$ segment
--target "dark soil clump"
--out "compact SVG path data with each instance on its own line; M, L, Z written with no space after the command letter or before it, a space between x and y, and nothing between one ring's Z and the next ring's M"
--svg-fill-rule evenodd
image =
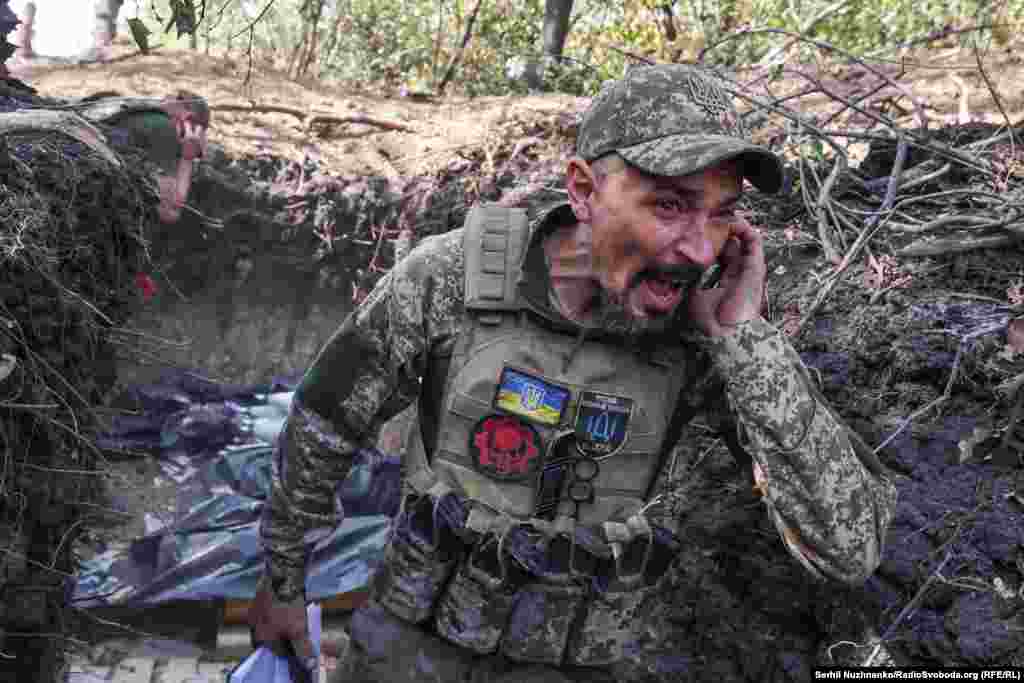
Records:
M100 410L115 379L115 345L126 343L120 327L138 296L135 276L145 258L145 226L155 221L155 201L142 165L123 163L117 167L86 143L42 125L13 131L0 138L0 427L0 542L4 553L0 561L2 661L5 680L56 681L62 668L66 622L66 580L76 569L71 549L82 522L95 516L98 462L103 458L90 439L103 424ZM0 123L12 109L42 110L48 103L19 88L0 92Z

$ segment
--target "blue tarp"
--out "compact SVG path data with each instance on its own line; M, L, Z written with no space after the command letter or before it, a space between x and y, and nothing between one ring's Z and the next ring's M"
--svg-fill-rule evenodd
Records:
M107 450L145 451L158 457L165 474L177 483L175 514L172 523L132 542L126 551L104 553L83 564L72 588L72 600L76 607L149 605L171 600L246 599L253 597L263 562L257 522L270 488L272 443L285 422L295 382L283 379L259 386L229 386L201 380L186 372L168 374L155 384L131 389L142 413L118 417L98 442ZM307 595L313 601L365 587L379 562L400 497L399 459L373 450L361 450L350 478L336 493L346 512L346 520L316 544L307 576Z

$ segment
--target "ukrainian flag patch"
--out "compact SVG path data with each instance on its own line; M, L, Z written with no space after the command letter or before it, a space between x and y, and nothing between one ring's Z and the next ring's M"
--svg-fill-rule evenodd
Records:
M494 407L546 426L556 426L560 424L571 397L570 390L519 370L505 367L502 371L494 403Z

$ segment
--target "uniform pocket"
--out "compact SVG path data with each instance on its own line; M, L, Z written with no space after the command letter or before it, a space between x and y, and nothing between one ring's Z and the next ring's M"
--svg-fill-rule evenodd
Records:
M425 621L430 616L433 607L459 556L458 544L450 530L446 529L438 518L435 502L430 496L409 496L395 521L393 534L385 552L384 561L374 580L374 592L377 602L399 617L414 623Z
M477 546L473 553L461 564L445 591L437 607L435 625L439 634L451 642L481 654L495 652L518 597L518 591L526 575L512 564L511 557L500 558L497 538L493 536Z
M612 586L605 590L596 592L592 595L568 646L567 661L571 664L581 666L606 666L622 659L632 643L637 640L638 624L642 617L643 604L654 591L654 586L646 586L629 583Z
M646 613L645 606L649 597L660 590L670 564L678 552L678 545L668 532L659 528L652 528L649 535L632 538L618 561L603 563L593 580L593 591L568 644L567 662L579 666L606 666L622 659L638 640Z
M506 631L501 643L501 652L508 658L516 661L557 665L561 663L573 624L588 592L584 587L576 583L563 584L543 581L527 583L520 591Z

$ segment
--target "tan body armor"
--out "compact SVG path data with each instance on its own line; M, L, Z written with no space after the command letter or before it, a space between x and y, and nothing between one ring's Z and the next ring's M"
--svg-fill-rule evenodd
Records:
M644 506L662 465L665 440L678 438L678 417L672 422L684 377L684 359L678 349L645 352L559 332L546 326L518 295L516 284L529 238L525 212L495 207L476 207L467 220L464 238L467 324L454 349L441 406L436 445L429 462L421 439L414 437L404 459L405 480L410 489L376 584L376 600L396 614L415 623L433 617L437 632L450 641L480 653L500 651L511 659L552 664L606 665L622 657L645 600L663 575L667 560L648 562L658 539L644 516ZM510 531L527 528L547 554L560 543L576 549L578 525L593 529L601 547L591 551L590 569L581 571L573 559L561 570L558 562L543 560L544 568L513 577L503 547ZM593 468L589 499L538 514L540 480L566 442L576 451L572 461L587 460ZM476 540L466 547L444 542L438 503L453 494L468 513L464 526ZM568 501L568 490L560 490L557 498ZM580 435L599 439L581 443Z
M428 464L420 443L410 455L408 469L416 472L413 485L422 492L439 483L488 509L522 521L533 517L537 484L534 477L518 481L498 480L475 468L469 446L474 427L486 416L505 413L495 402L503 370L507 367L568 391L570 396L557 426L527 419L537 431L544 450L549 450L558 437L572 431L583 390L632 400L625 441L614 454L597 458L601 468L594 482L595 501L580 508L578 523L596 525L612 519L623 521L640 509L660 467L661 450L684 378L683 354L664 349L647 353L587 340L577 348L579 339L552 330L537 321L517 296L515 285L529 237L523 211L496 207L477 207L466 223L464 242L466 265L466 306L469 323L455 348L448 374L433 460Z

